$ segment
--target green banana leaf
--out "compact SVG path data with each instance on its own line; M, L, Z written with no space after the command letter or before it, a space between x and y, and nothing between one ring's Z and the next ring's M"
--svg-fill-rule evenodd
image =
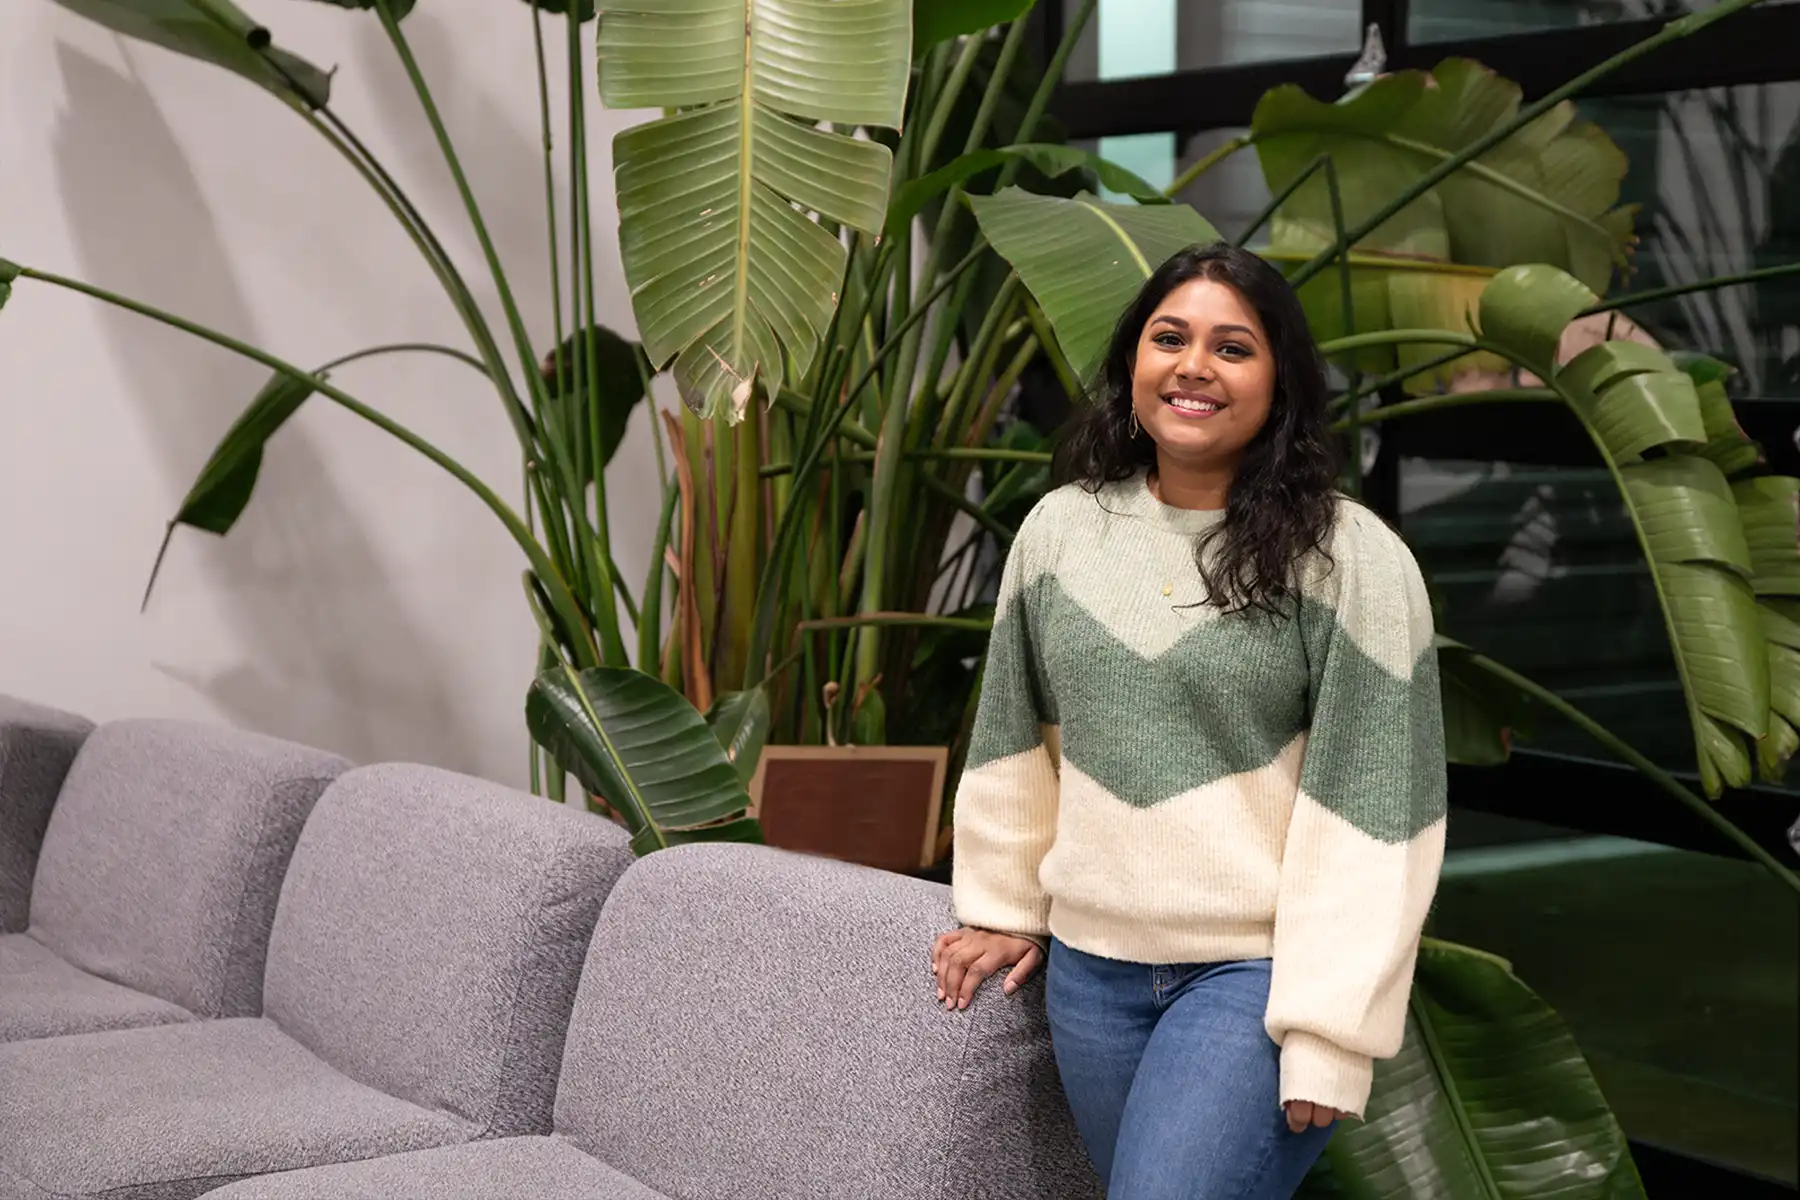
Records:
M1536 714L1530 699L1524 692L1473 664L1474 650L1441 634L1433 640L1437 649L1441 684L1446 757L1449 762L1477 766L1494 766L1507 762L1515 735L1530 735Z
M612 461L636 406L645 399L644 376L639 370L637 345L603 326L593 325L582 334L572 334L545 358L541 371L551 401L546 414L549 434L564 448L568 462L583 464L581 484L593 482L591 454L577 451L578 442L583 449L591 447L593 414L587 401L589 393L597 398L602 468ZM598 362L597 386L587 387L587 374L590 362ZM576 371L581 373L582 389L576 390Z
M322 370L308 380L276 372L227 431L190 488L174 518L169 521L145 590L143 602L146 607L176 528L183 525L222 536L228 533L250 502L258 478L264 445L315 392L315 384L329 377Z
M1691 352L1673 352L1670 356L1695 384L1707 441L1701 452L1717 464L1728 477L1736 476L1761 464L1763 457L1761 447L1746 436L1737 421L1727 390L1727 380L1737 372L1735 368L1717 358Z
M1346 319L1339 270L1334 266L1301 284L1298 293L1315 340L1325 342L1349 335L1397 328L1465 330L1472 325L1483 290L1496 272L1492 269L1363 250L1348 255L1351 278L1350 319ZM1341 359L1347 367L1376 376L1414 367L1441 356L1443 346L1410 344L1367 346ZM1441 391L1460 373L1471 371L1505 372L1511 365L1506 359L1489 353L1473 352L1407 379L1404 386L1409 394L1424 395ZM1313 259L1313 252L1271 248L1260 252L1262 257L1290 271Z
M1563 328L1574 315L1596 301L1591 291L1567 273L1544 264L1501 270L1482 295L1480 337L1550 382L1582 421L1613 474L1651 570L1695 735L1698 768L1708 796L1749 782L1752 766L1742 735L1758 741L1768 733L1770 709L1769 655L1751 584L1752 564L1737 503L1718 464L1700 454L1708 439L1693 379L1658 349L1635 342L1602 342L1558 369L1555 359Z
M705 717L705 721L736 770L741 781L747 786L756 771L761 751L767 739L772 721L771 705L765 688L758 687L724 694L717 698Z
M952 188L983 172L1013 160L1026 161L1051 179L1079 169L1089 171L1107 189L1130 196L1140 204L1168 204L1160 189L1124 167L1077 147L1047 143L1028 143L971 152L922 177L909 181L897 189L888 207L885 237L900 236L926 205Z
M1732 490L1741 517L1751 565L1754 590L1759 595L1800 596L1800 479L1783 476L1761 476L1736 483Z
M1615 207L1628 162L1622 151L1595 125L1575 120L1572 103L1558 105L1432 189L1359 242L1356 248L1497 268L1524 261L1560 266L1598 292L1604 290L1631 245L1633 207ZM1356 226L1438 164L1514 118L1520 108L1520 87L1473 60L1450 57L1428 72L1410 70L1385 76L1336 104L1315 100L1295 84L1265 92L1252 118L1251 133L1270 191L1278 193L1323 153L1333 161L1346 226ZM1277 213L1271 234L1277 249L1315 251L1333 243L1337 235L1323 173L1302 184Z
M0 310L3 310L11 295L12 283L18 276L19 272L18 266L0 258Z
M541 674L531 686L525 707L528 730L556 763L622 816L631 834L632 849L640 856L672 845L698 841L761 841L760 826L747 812L750 802L736 768L701 715L677 692L642 672L624 668L594 668L579 672L561 663Z
M314 0L316 2L351 10L374 10L379 7L378 0ZM396 20L404 19L413 9L415 0L388 0L389 7ZM552 0L537 0L538 6L548 11L561 11L560 8L551 9Z
M330 75L295 55L271 45L270 32L228 0L55 0L62 6L113 31L222 67L252 81L296 109L318 109L329 103Z
M703 417L724 411L732 422L743 417L756 384L772 397L787 378L805 375L837 302L848 250L809 213L875 234L883 227L892 162L886 146L818 128L822 123L899 127L911 65L911 9L908 0L691 0L678 6L614 0L601 5L598 40L600 92L608 107L682 110L619 133L614 148L622 259L644 348L658 370L671 361L685 403Z
M913 51L915 55L940 42L962 35L979 33L993 26L1020 18L1032 8L1035 0L913 0Z
M1217 231L1191 207L1180 204L1148 206L1106 203L1085 192L1072 199L1035 195L1010 187L994 195L969 198L984 236L1013 268L1044 312L1077 379L1086 382L1098 367L1120 315L1155 269L1178 250L1219 240Z
M1429 1196L1436 1200L1512 1200L1555 1195L1559 1200L1636 1200L1645 1196L1625 1139L1576 1043L1558 1014L1513 974L1510 965L1496 956L1455 944L1425 938L1419 954L1404 1043L1397 1057L1378 1062L1365 1122L1346 1121L1328 1143L1322 1164L1299 1194L1306 1197L1341 1196L1351 1200L1398 1200Z

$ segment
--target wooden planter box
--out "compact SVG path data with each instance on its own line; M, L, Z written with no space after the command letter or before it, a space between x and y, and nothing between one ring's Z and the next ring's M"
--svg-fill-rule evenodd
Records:
M940 856L940 820L948 758L946 747L872 746L819 747L766 745L748 789L768 845L908 874L934 867Z

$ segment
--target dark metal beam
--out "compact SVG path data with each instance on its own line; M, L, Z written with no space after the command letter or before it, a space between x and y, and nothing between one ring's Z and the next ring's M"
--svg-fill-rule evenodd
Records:
M1354 53L1207 68L1137 79L1064 84L1052 103L1072 139L1168 131L1189 135L1206 130L1248 126L1260 95L1276 85L1293 82L1320 99L1333 100L1344 92L1343 78L1358 56ZM1800 5L1751 8L1682 41L1667 45L1607 77L1586 94L1597 97L1779 82L1800 78ZM1527 33L1487 39L1415 45L1404 43L1398 30L1387 30L1390 70L1430 66L1450 56L1473 57L1520 84L1529 99L1548 93L1583 71L1655 33L1665 22L1649 20Z

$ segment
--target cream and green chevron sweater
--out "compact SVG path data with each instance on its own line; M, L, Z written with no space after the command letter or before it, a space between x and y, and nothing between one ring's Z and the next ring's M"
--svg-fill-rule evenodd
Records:
M1420 932L1439 877L1445 828L1445 763L1431 614L1421 576L1404 543L1367 508L1341 499L1326 561L1315 554L1300 570L1297 620L1225 614L1201 601L1195 541L1221 514L1171 508L1152 496L1142 475L1091 492L1072 486L1052 492L1027 517L1006 560L972 742L955 803L954 899L964 925L1058 940L1087 953L1128 962L1163 964L1273 958L1265 1028L1281 1049L1281 1100L1304 1099L1361 1116L1370 1088L1372 1059L1398 1053Z

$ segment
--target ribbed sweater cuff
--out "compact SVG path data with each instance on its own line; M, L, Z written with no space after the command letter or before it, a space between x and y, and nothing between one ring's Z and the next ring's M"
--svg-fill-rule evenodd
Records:
M1372 1058L1346 1050L1319 1036L1298 1030L1288 1031L1282 1042L1280 1061L1280 1099L1283 1104L1291 1100L1302 1100L1333 1108L1347 1115L1361 1118L1370 1093L1372 1081Z

